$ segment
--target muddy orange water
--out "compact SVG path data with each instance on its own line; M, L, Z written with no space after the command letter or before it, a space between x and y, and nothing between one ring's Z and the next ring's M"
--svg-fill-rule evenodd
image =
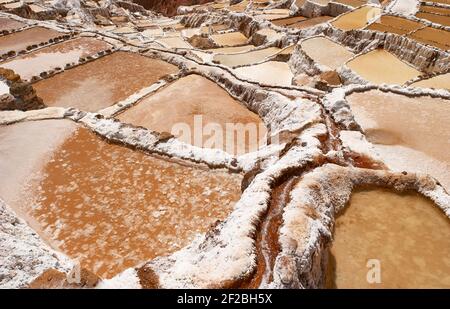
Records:
M35 89L46 105L51 106L75 107L85 111L97 111L125 99L131 95L145 87L149 86L168 74L176 73L179 68L160 60L147 58L134 53L122 52L116 52L111 55L106 56L63 72L52 77L38 82L33 85Z
M82 57L91 56L103 50L111 48L111 45L103 41L92 38L83 37L54 45L39 50L16 58L1 65L3 67L11 69L21 76L22 79L31 79L34 75L38 76L41 72L56 68L57 67L64 68L65 64L78 62L79 58Z
M218 148L234 154L241 154L251 151L256 151L260 143L264 143L266 130L260 118L231 97L226 91L211 81L199 75L189 75L173 83L154 94L144 99L117 117L122 121L145 127L160 132L171 132L185 142L209 148ZM205 144L212 136L207 127L213 125L218 127L218 132L222 138L222 142L212 145ZM236 131L227 129L227 124L242 124L242 127L236 127ZM188 126L190 135L175 129L181 126ZM246 125L256 130L254 136L246 131ZM201 122L195 120L195 115L202 116ZM196 128L204 129L203 133L199 131L195 131Z
M217 220L226 218L239 198L241 176L220 170L212 171L200 166L172 162L121 146L110 144L84 128L79 128L62 143L42 167L38 179L31 181L27 191L33 197L30 202L22 206L36 230L55 247L73 258L78 258L82 266L103 277L111 277L127 268L150 259L173 252L190 243L197 233L203 233ZM31 134L40 135L36 132Z
M15 30L25 26L25 24L21 22L12 19L6 18L0 18L0 31L7 30Z
M402 61L392 54L382 49L377 49L364 54L363 54L349 61L346 65L350 68L364 79L376 84L386 83L391 84L402 84L420 75L422 73L406 63Z
M348 206L337 219L331 252L327 284L330 288L450 288L450 219L430 201L416 193L399 194L383 189L357 190L352 196ZM369 270L379 270L380 277L375 276L373 272L369 274L369 283L367 279Z
M390 166L397 169L430 174L439 180L445 187L450 188L450 100L429 97L425 96L412 98L392 93L386 93L375 90L351 94L347 99L357 122L362 126L368 139L376 146L376 150L386 162Z
M0 37L0 54L3 54L12 51L18 52L25 49L28 45L38 44L42 42L46 42L51 39L62 35L62 33L49 29L41 27L36 27Z

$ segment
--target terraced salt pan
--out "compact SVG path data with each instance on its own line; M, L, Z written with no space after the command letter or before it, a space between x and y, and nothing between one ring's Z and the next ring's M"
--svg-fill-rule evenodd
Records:
M128 268L158 256L168 254L188 244L197 233L203 233L218 220L223 220L229 213L240 194L241 176L218 170L211 171L203 167L172 162L106 142L84 128L79 128L54 151L50 159L40 163L40 176L28 185L27 190L29 199L23 199L21 204L34 228L55 247L73 258L78 258L82 266L105 278L109 278ZM20 143L46 134L46 125L42 124L41 130L28 130L30 136L21 135L23 128L17 129L12 126L8 130L17 130L16 135ZM7 162L14 159L12 150L8 149L5 155Z
M214 61L226 66L233 67L252 64L256 63L261 62L281 51L281 49L274 47L271 47L263 49L249 52L245 53L234 54L224 55L215 55L213 59Z
M304 52L317 63L328 67L333 70L334 70L341 66L351 58L355 55L343 46L325 37L312 37L314 38L307 39L301 42L301 46Z
M450 100L427 97L412 98L392 93L386 93L376 90L352 94L346 98L357 121L365 131L367 139L373 143L377 152L391 169L398 171L418 172L428 174L439 180L445 188L450 189Z
M211 49L207 50L218 54L231 54L245 52L250 51L250 50L255 48L255 46L253 45L242 45L244 46L227 47Z
M347 63L347 66L354 71L364 79L376 84L386 83L389 84L403 84L407 81L419 76L421 72L403 62L390 53L383 49L377 49L358 56Z
M234 46L246 44L248 39L241 33L239 32L228 32L230 33L221 34L217 34L211 35L211 39L217 44L221 46Z
M418 12L416 15L417 18L425 19L434 23L436 23L445 26L450 26L450 16L448 15L437 14L424 12ZM450 10L448 10L447 13L450 12Z
M346 31L346 30L361 29L366 26L369 21L374 18L381 14L381 9L376 7L368 6L363 6L339 17L330 23L337 28Z
M324 23L332 19L334 17L328 16L317 16L319 17L315 17L311 18L288 25L287 27L292 28L299 29L303 29L307 28L320 24Z
M19 29L25 26L25 24L23 23L12 19L0 17L0 31L8 30L9 31Z
M307 17L301 16L297 16L295 17L282 18L280 19L274 20L271 22L275 25L280 26L286 26L294 24L298 22L303 21L307 19Z
M157 42L159 42L168 48L181 48L192 49L192 46L188 43L181 37L180 37L176 36L178 37L164 38L158 39Z
M8 204L15 207L15 211L20 210L23 200L22 193L24 193L24 185L32 178L32 174L37 173L42 166L43 163L51 157L52 152L63 143L65 139L73 133L76 128L75 124L70 121L52 120L47 120L43 121L34 121L5 126L0 126L0 175L8 175L0 178L0 197Z
M50 78L35 83L34 87L37 93L44 101L47 106L75 107L85 111L96 111L109 106L128 97L143 88L149 86L168 74L172 74L177 72L178 68L172 65L157 59L151 59L134 53L122 52L115 52L115 53L65 71Z
M334 239L331 249L327 287L342 288L450 288L450 220L432 202L416 193L399 194L385 189L357 190L352 196L348 206L337 219L335 229ZM371 284L367 280L369 270L374 269L374 265L367 263L375 259L379 261L381 282Z
M420 28L423 28L424 26L421 22L412 21L402 17L386 15L382 15L378 20L368 26L367 29L400 34L405 34L410 33Z
M448 31L442 29L438 29L430 27L426 27L416 31L408 36L419 42L433 46L434 46L443 50L450 50L450 36Z
M422 80L411 84L411 86L418 87L431 88L442 89L446 89L450 91L450 73L445 73L447 74L443 74L432 77L428 79Z
M222 149L236 155L257 150L264 141L266 130L260 118L236 101L224 90L214 83L205 78L198 75L189 75L171 84L167 87L142 100L135 106L118 116L121 121L144 127L161 132L171 132L185 142L199 146ZM207 128L214 125L222 129L219 133L222 138L218 144L206 145L213 132L208 132ZM190 129L191 134L187 135L175 130L177 125L182 124ZM242 124L242 127L236 127L237 138L234 138L234 129L226 130L226 124ZM246 130L244 126L255 127L255 134L246 136ZM204 135L196 136L195 132L196 125L204 129ZM194 119L197 114L202 116L201 121Z
M283 19L289 17L289 14L259 14L261 15L256 15L254 16L255 20L262 21L270 21L279 19Z
M281 86L291 86L294 76L287 63L281 62L272 61L268 61L260 64L249 66L240 67L235 69L234 70L238 76L242 79L248 80L261 83L266 85Z
M22 79L29 80L34 76L38 76L42 72L57 68L64 68L65 64L78 62L79 58L82 57L92 56L101 51L111 48L111 45L103 41L92 38L83 37L50 46L22 56L17 57L10 61L1 64L2 67L14 70Z
M62 35L62 33L49 29L41 27L35 27L26 30L14 33L4 36L0 37L0 54L3 54L12 51L18 52L22 50L25 50L28 45L38 44L42 42L46 42L51 39Z

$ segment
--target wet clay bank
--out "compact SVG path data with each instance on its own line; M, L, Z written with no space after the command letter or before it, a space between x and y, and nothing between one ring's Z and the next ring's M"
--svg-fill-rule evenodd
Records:
M331 247L329 259L327 284L327 288L450 288L450 220L430 201L416 193L408 192L401 194L385 189L359 189L353 193L349 203L336 220L334 239Z
M117 145L111 144L82 127L72 127L68 136L49 154L41 158L28 171L35 170L32 179L27 179L25 187L20 189L27 198L19 203L12 203L18 212L23 213L33 227L55 248L80 261L81 266L104 278L109 278L128 268L150 259L173 252L188 244L199 233L205 233L216 221L225 219L240 196L241 176L218 170L213 171L201 166L175 162L155 157ZM26 123L0 128L3 132L2 145L8 144L7 136L14 134L30 125L35 129L28 134L40 137L48 124L43 121L39 132L34 123ZM5 153L4 164L13 159L16 146Z

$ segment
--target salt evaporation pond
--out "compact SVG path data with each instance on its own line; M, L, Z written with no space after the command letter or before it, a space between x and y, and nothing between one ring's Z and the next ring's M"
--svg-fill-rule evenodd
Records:
M21 22L17 21L13 19L6 18L0 17L0 31L4 31L5 30L10 31L19 29L25 26L25 24Z
M347 66L367 81L377 84L387 83L388 84L402 84L420 75L422 73L409 65L403 62L395 56L383 49L377 49L364 54L360 55L348 62Z
M376 90L351 94L347 99L357 122L362 126L368 140L375 144L376 151L390 168L399 171L419 172L431 175L439 180L446 188L450 190L450 101L442 99L423 96L414 98L392 93L386 93Z
M51 246L80 261L82 266L102 277L109 278L137 264L178 250L192 241L196 234L206 232L212 224L227 217L240 195L240 185L242 177L238 174L231 174L223 170L210 170L203 166L163 159L124 147L106 142L85 128L66 128L71 133L59 140L59 145L45 156L31 152L23 154L24 150L45 149L44 140L50 141L55 135L45 130L56 126L43 121L0 127L1 147L7 151L2 153L2 167L17 161L15 155L31 158L32 166L24 169L36 172L19 195L21 202L11 204ZM9 174L12 180L30 178L29 174L19 175L13 170ZM17 137L12 142L10 135Z
M53 30L41 27L35 27L26 30L10 34L0 37L0 54L3 54L12 51L18 52L25 49L31 45L37 45L42 42L46 42L54 38L63 35L60 32Z
M333 70L334 70L346 63L349 59L353 57L353 53L343 46L323 36L319 36L304 40L300 44L303 51L312 59L317 63L328 67Z
M332 288L450 288L450 221L439 208L427 199L416 193L398 193L385 189L374 189L360 189L354 192L348 205L337 218L332 246L330 251L327 287ZM379 266L380 283L376 283L377 277L367 273Z
M361 29L366 26L369 21L377 16L381 15L381 9L377 7L367 6L363 6L352 11L348 13L341 15L331 22L332 25L337 28L345 31L355 29Z
M446 89L450 91L450 73L446 73L446 74L437 75L432 77L431 78L412 83L411 86L416 87L432 88L439 89Z
M242 33L238 32L230 32L228 33L211 35L211 39L217 44L221 46L233 46L242 45L246 44L247 40L248 40Z
M83 37L57 44L56 44L22 56L17 57L10 61L2 63L2 67L14 70L22 79L29 80L34 76L38 76L42 72L57 68L63 69L67 63L77 63L80 57L92 56L101 51L111 48L111 45L103 41L92 38Z
M149 86L168 74L172 74L177 72L178 68L161 60L148 58L135 53L121 52L115 52L115 53L65 71L50 78L38 82L33 85L37 93L44 101L47 106L75 107L85 111L97 111L125 99L145 87Z
M267 48L254 51L243 53L230 54L224 55L220 54L214 56L213 61L217 62L226 66L233 67L245 65L254 64L263 61L279 52L281 49L274 47Z
M121 121L144 127L161 132L172 132L184 142L209 148L221 149L237 155L252 151L256 151L260 145L265 143L264 141L266 130L260 118L231 97L226 91L211 81L198 75L190 75L178 80L154 94L142 100L136 105L118 116ZM206 129L213 124L218 128L223 139L222 143L211 145L204 144L212 137ZM186 124L189 129L190 135L175 132L177 127L184 127ZM236 129L237 135L234 134L234 130L226 130L226 124L237 125ZM246 134L247 127L255 129L254 135ZM204 134L200 131L197 137L195 127L204 130ZM194 117L201 115L201 122L197 119L197 123Z
M239 78L247 80L256 82L267 85L282 86L291 86L294 76L287 63L283 62L269 61L257 65L245 66L234 69L234 70Z

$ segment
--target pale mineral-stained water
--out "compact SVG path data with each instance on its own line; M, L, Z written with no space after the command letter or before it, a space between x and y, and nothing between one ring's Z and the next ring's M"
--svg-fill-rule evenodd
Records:
M446 89L450 91L450 73L445 73L447 74L442 74L431 77L432 78L425 79L412 83L411 86L416 87L432 88L439 89Z
M345 47L325 37L319 36L302 41L301 44L302 50L312 59L318 64L326 66L333 70L334 70L346 63L346 62L355 55Z
M0 54L6 53L10 51L18 52L25 49L29 46L33 45L37 45L44 42L48 42L49 40L63 35L64 34L54 30L41 27L36 27L25 30L0 37Z
M214 61L226 66L233 67L254 64L261 62L278 53L281 49L274 47L268 47L270 48L261 49L244 53L238 53L226 55L215 55L213 59Z
M386 93L376 90L351 94L347 99L357 122L361 125L366 134L367 139L375 145L377 150L391 167L400 170L415 171L430 174L442 182L445 187L450 188L450 104L449 100L424 96L414 98L392 93Z
M402 84L420 75L422 73L410 65L402 61L392 54L383 49L377 49L361 55L347 62L347 66L364 79L375 84L380 84L384 83L389 84Z
M245 66L234 69L238 77L242 79L260 83L262 84L278 86L292 86L292 81L294 76L288 64L284 62L269 61L257 65Z
M65 65L71 63L77 63L80 57L92 56L101 51L111 48L111 45L101 40L83 37L84 38L78 38L65 42L50 46L28 54L14 58L14 59L4 63L0 66L13 70L20 75L22 79L29 80L34 76L38 76L42 72L57 68L64 69Z
M370 20L374 19L381 14L381 9L377 7L369 6L364 6L345 14L340 16L331 23L335 27L339 29L344 30L360 29L366 26Z
M121 121L148 128L155 131L173 133L183 141L201 147L222 149L233 154L241 154L257 150L259 146L265 144L264 140L266 133L266 129L261 120L256 114L245 108L242 104L235 100L223 89L209 80L198 75L189 75L178 80L154 94L142 100L136 105L118 116ZM220 137L215 144L208 145L208 140L213 141L216 132Z
M178 68L161 60L148 58L134 53L122 52L115 52L115 53L65 71L50 78L38 82L34 84L34 88L47 106L74 107L86 111L97 111L125 99L143 88L150 86L166 75L176 73Z
M335 226L334 237L330 252L327 277L327 288L450 288L450 221L439 208L430 201L417 193L410 192L404 193L398 193L384 189L372 188L358 190L354 192L348 204L338 217Z

